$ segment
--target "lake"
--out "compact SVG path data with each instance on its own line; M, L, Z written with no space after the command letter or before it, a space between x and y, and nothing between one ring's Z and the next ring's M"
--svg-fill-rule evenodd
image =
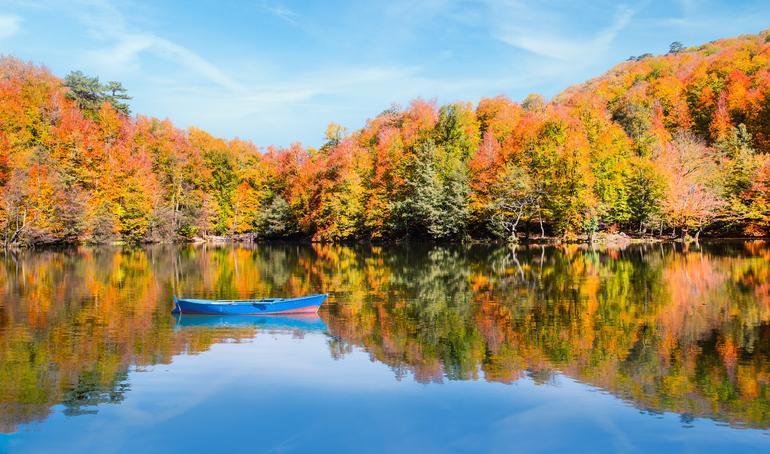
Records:
M156 246L141 248L81 248L24 252L0 257L0 451L17 452L343 452L677 451L770 452L770 244L760 241L707 243L699 245L655 244L609 249L580 246L521 246L515 249L489 245L336 245L314 244ZM320 292L330 294L317 318L278 317L234 318L172 316L172 294L204 298L246 298L256 296L295 296Z

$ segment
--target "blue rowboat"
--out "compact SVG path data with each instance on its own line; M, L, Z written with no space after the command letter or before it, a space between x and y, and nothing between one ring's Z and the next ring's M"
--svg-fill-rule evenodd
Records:
M174 307L172 313L211 315L264 315L287 314L315 314L327 296L326 293L295 298L270 298L255 300L214 300L192 299L181 299L174 296Z

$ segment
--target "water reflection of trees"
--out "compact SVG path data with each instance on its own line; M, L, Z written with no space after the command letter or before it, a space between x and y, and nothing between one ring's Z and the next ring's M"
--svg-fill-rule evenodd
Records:
M336 354L350 350L350 344L364 347L374 359L389 364L400 377L410 370L418 381L475 378L483 374L485 380L511 382L526 375L538 382L547 382L556 370L592 385L599 386L649 411L672 411L697 416L709 416L734 423L762 427L770 426L770 366L768 362L770 299L768 292L770 273L767 248L761 243L715 245L686 251L675 245L651 245L612 250L593 251L571 246L557 249L523 248L512 250L478 247L455 249L434 248L426 253L412 252L407 259L392 254L385 279L381 275L365 300L340 299L331 308L329 324L336 336L331 349Z
M160 250L82 250L34 252L4 257L0 271L0 394L0 431L13 431L19 423L45 419L53 405L63 403L65 413L73 415L92 412L99 403L120 403L129 387L125 377L129 367L168 363L175 354L200 351L220 340L213 332L192 330L174 331L169 299L173 257ZM253 330L244 330L227 336L253 335Z
M88 249L36 252L4 257L0 271L0 430L12 431L17 424L45 418L51 406L62 402L68 415L93 411L99 404L120 402L131 388L126 373L130 367L167 363L177 354L201 352L223 339L253 337L255 328L233 328L226 332L205 327L175 330L169 302L172 292L201 297L300 294L325 290L332 294L322 314L329 327L329 345L332 356L340 358L355 348L362 348L375 360L389 365L397 377L428 381L480 379L510 383L526 376L538 383L549 383L556 371L607 390L650 412L675 411L690 418L704 416L756 427L770 427L770 249L762 242L721 244L683 250L681 245L649 245L620 249L590 250L575 246L502 248L493 246L385 246L279 245L244 248L200 246L181 248L166 246L143 249Z

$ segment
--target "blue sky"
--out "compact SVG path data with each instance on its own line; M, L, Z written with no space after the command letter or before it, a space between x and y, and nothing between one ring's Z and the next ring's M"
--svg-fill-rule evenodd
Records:
M394 104L404 105L417 96L443 102L472 101L502 93L518 101L533 91L551 97L568 86L600 74L630 55L665 52L670 42L677 40L689 45L770 28L770 2L766 0L704 1L691 0L627 2L601 1L590 2L487 0L290 1L286 0L219 1L43 0L0 0L0 52L44 64L60 77L75 68L107 80L121 80L134 98L131 103L133 112L171 119L180 127L197 126L223 137L245 137L260 145L287 145L295 140L318 146L329 120L357 130L369 118Z

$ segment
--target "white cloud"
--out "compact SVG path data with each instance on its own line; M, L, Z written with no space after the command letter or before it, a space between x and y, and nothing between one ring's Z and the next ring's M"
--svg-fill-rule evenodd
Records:
M681 9L684 16L689 16L696 12L699 5L698 4L697 0L678 0Z
M130 33L123 32L114 34L113 38L117 40L117 44L109 48L96 51L91 53L91 58L101 65L113 68L118 68L129 65L138 66L138 56L143 52L148 52L184 67L211 81L222 87L232 90L243 90L242 85L237 82L204 58L183 46L166 39L147 33Z
M22 21L20 17L15 15L0 15L0 39L4 39L14 35L18 33L21 29L21 23Z
M277 111L296 108L311 103L317 97L333 95L338 96L351 96L361 92L365 92L373 87L385 87L415 80L416 68L381 67L369 68L338 68L331 70L309 72L300 77L281 81L272 80L267 83L253 84L239 90L216 93L209 90L186 87L176 87L175 92L179 95L179 99L194 99L207 105L198 115L209 118L232 119L260 113L273 115Z
M257 6L267 12L279 18L292 25L298 25L298 16L295 12L284 5L280 3L273 3L266 1L260 1Z
M612 22L606 27L588 37L581 37L576 34L567 34L563 31L570 18L558 12L558 7L541 10L530 4L525 5L519 2L504 2L502 3L493 3L493 20L495 24L495 37L502 42L517 48L548 58L581 65L587 65L599 59L609 48L619 33L627 26L634 14L633 10L622 6L616 9Z
M232 90L242 90L241 85L206 59L186 47L152 33L138 30L131 26L119 9L110 0L81 0L81 6L77 11L76 16L86 27L88 32L99 41L110 43L108 47L89 52L86 57L98 66L115 70L131 67L136 70L140 68L140 55L145 52L178 65L222 87Z

